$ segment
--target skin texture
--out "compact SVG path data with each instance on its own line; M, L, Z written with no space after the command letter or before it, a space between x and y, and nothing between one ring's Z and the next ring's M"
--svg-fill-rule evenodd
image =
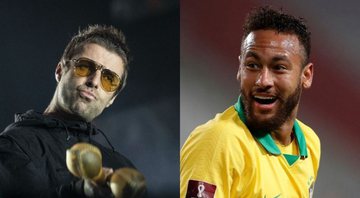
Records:
M271 132L272 137L283 145L288 145L291 141L292 128L297 114L301 93L303 88L310 88L313 76L313 63L308 63L303 68L304 52L303 47L295 34L282 33L272 30L258 30L250 33L244 40L242 46L241 55L239 56L240 66L237 74L237 78L240 83L241 99L244 106L247 124L251 130L257 130ZM261 97L267 97L276 100L270 104L261 104L255 99Z
M58 83L55 93L51 102L43 114L51 115L65 119L83 120L89 122L101 114L103 110L111 105L115 99L114 92L107 92L102 89L100 80L101 72L99 69L93 74L87 77L79 77L74 75L73 67L71 64L65 65L62 61L56 66L55 76ZM86 44L84 47L83 52L72 58L74 59L83 57L91 59L116 73L121 77L124 70L124 66L122 58L116 54L97 44Z

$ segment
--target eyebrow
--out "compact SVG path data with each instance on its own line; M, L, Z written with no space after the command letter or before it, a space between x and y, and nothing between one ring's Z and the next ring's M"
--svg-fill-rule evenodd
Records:
M289 62L289 60L287 56L283 55L278 55L272 58L273 63L274 62L279 61L285 61Z
M256 59L256 60L260 60L260 58L258 54L254 52L250 51L249 50L246 54L245 58L252 57Z
M283 55L277 55L272 58L272 62L282 61L286 61L289 62L289 58L287 56ZM259 55L256 52L248 51L246 54L245 58L252 57L256 59L256 60L260 60L261 59Z

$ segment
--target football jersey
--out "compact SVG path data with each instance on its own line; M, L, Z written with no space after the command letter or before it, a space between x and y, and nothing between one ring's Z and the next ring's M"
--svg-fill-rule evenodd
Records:
M293 128L294 138L290 145L284 146L275 142L269 133L262 133L250 132L245 123L245 117L239 97L238 103L224 111L223 113L217 114L215 118L196 128L190 135L181 150L180 173L180 197L193 198L210 198L214 197L219 198L230 198L253 197L269 198L280 197L311 197L318 171L320 156L320 143L319 139L313 130L298 120L295 120Z

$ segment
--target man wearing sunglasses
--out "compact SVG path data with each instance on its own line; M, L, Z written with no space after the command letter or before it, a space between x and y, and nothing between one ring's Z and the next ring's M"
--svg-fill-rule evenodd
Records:
M111 26L104 26L94 25L82 30L72 38L65 49L60 61L55 70L57 85L54 95L50 103L42 114L31 110L23 114L17 114L15 122L7 127L0 137L0 175L10 175L7 187L0 187L0 196L11 197L112 197L109 187L104 185L89 183L73 176L67 169L65 158L67 149L80 142L89 142L101 150L103 166L110 169L104 169L108 175L113 170L124 167L134 168L133 164L125 157L115 151L109 141L110 149L92 140L92 136L103 132L90 123L95 118L100 115L103 110L111 105L120 91L124 88L128 71L129 51L125 42L125 38L122 32Z

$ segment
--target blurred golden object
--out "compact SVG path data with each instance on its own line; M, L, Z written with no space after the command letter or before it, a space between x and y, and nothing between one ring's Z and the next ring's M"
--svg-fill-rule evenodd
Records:
M133 198L142 197L145 193L146 188L145 179L143 175L141 173L134 169L130 168L120 168L115 171L112 175L110 181L110 187L112 192L116 198Z
M72 174L78 177L85 179L89 179L94 181L98 183L105 183L105 176L102 169L102 156L100 150L96 147L90 144L86 143L77 143L70 148L66 152L66 163L69 170Z
M144 196L146 189L145 179L143 175L135 169L131 168L121 168L112 173L107 177L105 177L106 168L102 168L102 156L100 150L96 147L90 144L86 143L77 143L70 148L66 152L66 161L67 167L72 174L78 177L89 181L90 180L110 188L113 195L117 198L139 198ZM88 189L90 193L91 195L91 190ZM105 183L107 179L108 183Z

